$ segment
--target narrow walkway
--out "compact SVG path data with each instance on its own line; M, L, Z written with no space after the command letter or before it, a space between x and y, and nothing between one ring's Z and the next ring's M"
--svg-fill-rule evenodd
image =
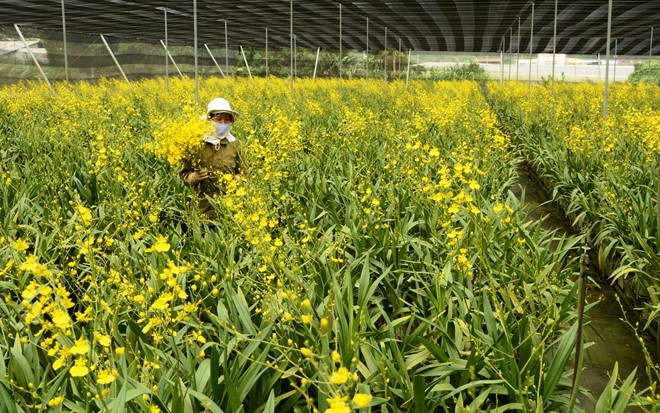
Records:
M599 286L589 283L587 290L587 303L600 302L588 311L585 317L589 322L584 331L586 343L593 343L585 352L580 385L589 390L597 401L610 379L609 375L614 367L614 363L618 361L619 375L623 381L637 368L636 375L637 379L636 392L640 392L649 386L649 379L645 370L646 362L642 348L634 333L621 319L623 315L621 308L616 299L616 293L606 280L600 280L598 272L593 272L590 277L599 281ZM518 172L520 182L511 190L520 199L524 191L524 201L530 212L530 218L535 219L545 218L543 225L546 229L553 230L569 235L575 233L569 221L557 207L548 203L549 197L541 187L528 167L522 165ZM581 395L579 399L579 407L588 413L595 412L594 405L588 398ZM628 316L631 321L635 319L635 315L627 311ZM650 347L649 353L655 354L654 348ZM629 409L630 412L644 411Z

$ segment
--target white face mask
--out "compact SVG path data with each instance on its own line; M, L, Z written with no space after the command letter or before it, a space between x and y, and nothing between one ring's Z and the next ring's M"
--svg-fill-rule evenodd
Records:
M231 127L231 123L224 123L226 124L214 122L215 132L219 137L225 137L229 132Z

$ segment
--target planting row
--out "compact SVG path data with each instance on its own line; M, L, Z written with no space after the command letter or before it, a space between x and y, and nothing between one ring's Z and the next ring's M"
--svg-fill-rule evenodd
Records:
M660 121L660 88L656 85L644 85L616 84L610 87L607 114L604 119L603 86L592 84L571 85L560 83L555 85L554 97L549 85L528 86L519 84L489 86L497 108L515 139L556 200L562 204L588 239L591 246L597 250L598 268L610 282L615 283L623 289L636 307L643 307L648 327L660 313L660 287L657 275L660 270L660 205L659 201Z

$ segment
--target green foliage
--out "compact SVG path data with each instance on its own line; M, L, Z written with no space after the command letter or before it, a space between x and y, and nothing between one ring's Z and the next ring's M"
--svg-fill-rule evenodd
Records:
M425 79L437 81L440 80L468 80L483 81L488 80L489 76L483 67L473 60L472 62L453 66L445 69L434 69L426 71L414 71L412 78L419 79Z
M655 60L635 65L635 69L633 73L629 76L628 81L634 84L643 83L660 84L660 60Z
M297 81L293 92L288 82L271 79L202 79L199 104L191 98L192 80L150 80L128 87L122 80L57 87L55 94L41 85L20 85L0 91L2 178L0 182L0 387L0 411L47 410L46 404L69 411L253 412L346 411L562 411L567 405L570 384L568 366L575 341L575 288L570 279L578 264L573 253L583 239L544 231L510 191L519 160L475 82L404 82ZM188 206L195 193L180 182L176 169L148 149L168 119L183 124L220 92L243 114L232 130L244 142L249 169L245 180L231 180L215 201L219 217L211 230ZM362 394L365 407L352 400ZM619 397L616 409L629 400Z

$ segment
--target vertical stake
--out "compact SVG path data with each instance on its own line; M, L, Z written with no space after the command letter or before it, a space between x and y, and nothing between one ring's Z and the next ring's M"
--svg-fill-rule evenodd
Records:
M571 390L571 394L568 411L572 411L579 391L579 380L581 375L583 360L583 320L586 297L586 289L588 280L587 275L589 261L588 252L590 248L587 242L584 244L580 262L580 277L578 281L579 285L578 310L578 318L577 323L575 361L573 369L573 373Z
M516 81L519 81L519 70L520 50L521 21L521 17L519 15L518 20L518 32L517 37L516 58Z
M68 86L69 81L68 58L67 48L66 27L65 8L65 4L64 0L61 0L62 27L63 39L63 51L64 55L65 75L65 81Z
M342 5L343 4L339 3L339 71L340 87L340 91L341 91L342 69L343 69L342 64Z
M225 72L228 76L229 74L229 69L228 56L229 52L228 47L228 36L227 21L225 18L224 22L224 26L225 54Z
M199 95L198 72L198 54L197 47L198 49L197 26L197 1L193 0L193 12L194 46L194 68L195 90L195 96L196 102L199 102Z
M366 48L365 79L365 83L368 83L369 71L368 73L369 55L369 19L367 16L366 21Z
M169 55L168 48L168 35L167 12L167 7L164 7L164 30L165 40L163 44L165 51L165 63L166 85L166 90L169 91L169 64L168 53Z
M501 40L500 55L500 83L504 82L503 81L503 68L504 64L503 60L504 56L505 40L505 38L503 35Z
M386 57L387 43L387 27L385 27L385 31L384 46L383 52L384 70L384 79L387 80L387 61Z
M399 48L398 49L399 56L398 68L399 74L398 78L400 79L401 75L400 76L401 68L402 48L401 43L401 39L399 36L398 41Z
M293 75L294 77L293 68L293 52L294 54L293 47L293 0L290 0L290 81L291 91L293 91L293 84L294 80Z
M511 79L512 64L513 56L513 30L511 26L510 29L510 35L509 54L510 60L509 65L509 69L508 80L510 83Z
M649 56L652 56L653 42L653 32L654 28L655 27L651 26L650 37L650 43L649 52Z
M529 61L528 76L528 99L531 98L531 81L532 69L533 49L533 45L534 23L534 12L535 4L536 3L532 2L531 24L530 31Z
M408 86L410 69L411 53L411 49L409 49L407 65L406 76L406 87Z
M613 78L614 83L615 81L616 83L616 72L618 60L618 56L617 52L618 46L618 38L615 39L614 58Z
M553 35L553 39L552 56L553 54L552 63L552 105L553 119L554 117L554 105L555 103L554 96L555 86L554 88L555 80L555 72L556 50L556 42L557 22L557 18L558 0L555 0L554 5L554 10Z
M606 52L606 60L605 83L604 95L603 110L603 119L607 119L608 101L609 72L610 49L611 33L612 7L612 0L609 0L608 5L608 16L607 29Z

